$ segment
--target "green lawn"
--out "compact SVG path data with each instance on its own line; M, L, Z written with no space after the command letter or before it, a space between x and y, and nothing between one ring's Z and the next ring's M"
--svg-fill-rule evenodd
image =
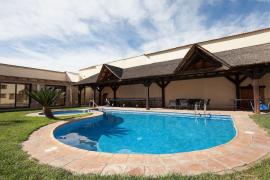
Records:
M40 127L58 121L56 120L51 120L41 117L27 117L24 115L31 112L10 112L0 113L0 179L149 179L151 178L138 177L116 176L102 176L94 175L76 176L67 171L45 165L40 165L36 161L28 159L28 155L21 150L21 142L27 139L27 138L32 132ZM186 176L172 175L160 178L163 179L270 179L270 158L269 158L247 170L231 174L221 175L205 174L197 176ZM257 115L252 117L258 124L265 128L270 132L270 115Z

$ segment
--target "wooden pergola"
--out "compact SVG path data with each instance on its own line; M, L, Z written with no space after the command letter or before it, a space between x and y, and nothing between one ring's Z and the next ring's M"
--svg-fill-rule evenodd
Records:
M112 88L114 100L116 96L118 88L122 85L143 84L145 88L146 109L150 110L149 101L149 89L152 83L156 83L161 89L162 107L165 107L165 92L166 88L170 82L174 81L206 78L219 77L224 77L234 84L235 88L235 95L236 99L240 99L240 85L247 77L252 78L254 103L254 109L255 113L260 113L259 83L259 79L263 77L266 73L270 72L270 62L268 63L253 64L238 66L232 66L220 58L195 43L181 61L180 59L178 65L173 72L167 74L144 76L133 78L122 78L123 69L104 64L99 74L93 76L91 80L87 81L87 79L76 84L79 88L78 98L81 99L81 90L86 87L91 87L94 93L94 99L98 90L99 94L99 102L101 102L101 95L104 87L108 87ZM237 102L237 109L241 105Z

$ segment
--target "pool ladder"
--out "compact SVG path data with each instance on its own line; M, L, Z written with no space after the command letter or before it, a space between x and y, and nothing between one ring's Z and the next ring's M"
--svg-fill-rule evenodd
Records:
M98 106L93 99L90 99L89 103L89 107L91 107L91 102L92 104L92 108L98 107Z
M194 111L195 117L196 119L198 114L201 118L202 114L200 113L198 113L198 103L195 103ZM204 104L204 109L203 114L206 119L206 115L207 111L206 113L207 109L206 111L207 107L207 105L205 101ZM207 114L210 116L211 118L211 114Z

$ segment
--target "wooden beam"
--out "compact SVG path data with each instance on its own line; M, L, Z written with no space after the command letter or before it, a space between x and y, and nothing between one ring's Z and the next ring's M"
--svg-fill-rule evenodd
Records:
M265 66L266 67L255 67L250 71L249 71L246 73L247 75L248 76L252 79L259 79L263 77L268 71L269 73L269 67Z
M157 85L161 88L163 87L163 81L156 81Z
M164 82L164 87L165 87L171 82L168 80Z
M236 84L236 80L233 78L229 76L225 76L225 78L232 82L234 84Z
M261 113L260 112L260 103L259 88L259 79L255 78L252 80L253 85L253 89L254 103L254 112L257 114Z
M153 82L153 80L151 79L147 80L145 80L144 79L143 84L145 87L149 87Z
M243 77L239 79L239 83L241 84L245 79L246 81L247 76L245 74Z

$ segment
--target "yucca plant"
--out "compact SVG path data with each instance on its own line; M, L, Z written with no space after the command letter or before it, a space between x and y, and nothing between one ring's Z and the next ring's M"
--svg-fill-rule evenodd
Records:
M38 91L33 91L28 93L29 96L36 101L42 106L44 115L48 118L54 118L54 116L51 110L51 106L60 98L64 96L64 92L61 92L60 90L49 88L42 88Z

